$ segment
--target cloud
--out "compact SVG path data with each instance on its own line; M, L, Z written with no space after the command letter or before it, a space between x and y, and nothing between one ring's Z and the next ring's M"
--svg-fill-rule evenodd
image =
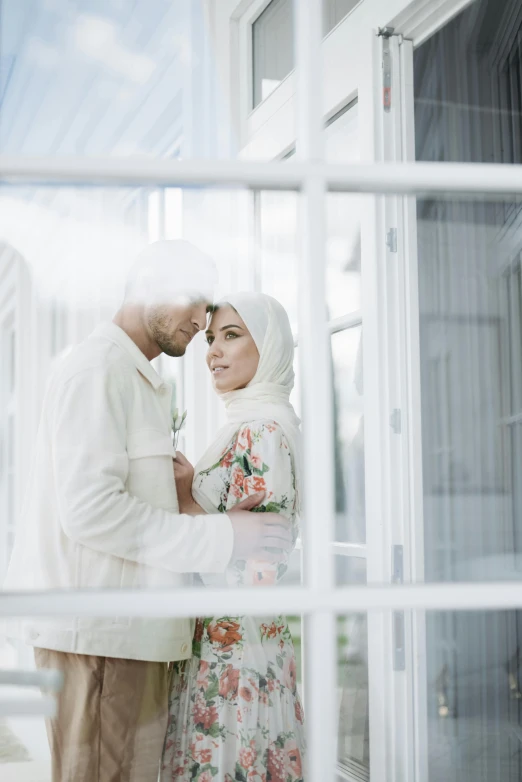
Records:
M74 26L74 44L77 50L118 74L137 84L146 84L151 77L156 67L155 62L150 58L129 49L118 41L116 25L105 19L89 15L81 15Z

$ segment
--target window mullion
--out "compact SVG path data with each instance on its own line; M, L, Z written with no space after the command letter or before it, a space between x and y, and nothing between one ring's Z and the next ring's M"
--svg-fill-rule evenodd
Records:
M302 194L300 235L302 240L301 255L299 309L300 354L304 444L303 450L304 548L305 582L314 595L333 589L332 541L334 508L334 484L331 370L325 289L326 190L324 177L311 170L305 180ZM336 658L335 615L329 604L311 613L305 624L305 687L309 754L307 775L312 779L334 779L336 723L334 710L336 678ZM314 165L324 159L321 50L322 0L310 0L306 3L295 0L298 105L297 128L297 147L299 156Z

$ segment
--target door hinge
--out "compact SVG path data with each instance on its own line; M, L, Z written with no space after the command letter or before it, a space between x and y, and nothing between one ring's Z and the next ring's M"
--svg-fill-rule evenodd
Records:
M395 408L392 412L390 416L390 424L392 431L396 434L401 434L402 428L402 420L401 409Z
M393 655L393 671L405 671L405 616L404 611L394 611L392 615ZM391 579L393 584L402 584L404 580L404 550L402 545L398 544L392 546L392 577Z
M383 110L387 113L391 112L392 98L392 64L389 39L394 33L394 28L390 27L379 28L378 35L383 38L383 49L382 56L383 60L382 64L383 70Z
M386 245L390 252L397 253L397 228L390 228L386 234Z

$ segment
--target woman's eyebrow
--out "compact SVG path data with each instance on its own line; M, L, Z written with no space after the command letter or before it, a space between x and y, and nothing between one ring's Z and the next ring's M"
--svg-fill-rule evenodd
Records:
M220 331L222 331L226 330L230 328L234 328L242 330L244 329L240 326L234 324L230 324L220 328Z

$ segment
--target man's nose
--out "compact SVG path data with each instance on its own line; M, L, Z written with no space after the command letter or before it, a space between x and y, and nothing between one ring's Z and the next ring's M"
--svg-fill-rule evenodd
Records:
M201 313L196 313L192 316L191 322L196 331L201 331L205 329L207 321L206 318L206 311Z

